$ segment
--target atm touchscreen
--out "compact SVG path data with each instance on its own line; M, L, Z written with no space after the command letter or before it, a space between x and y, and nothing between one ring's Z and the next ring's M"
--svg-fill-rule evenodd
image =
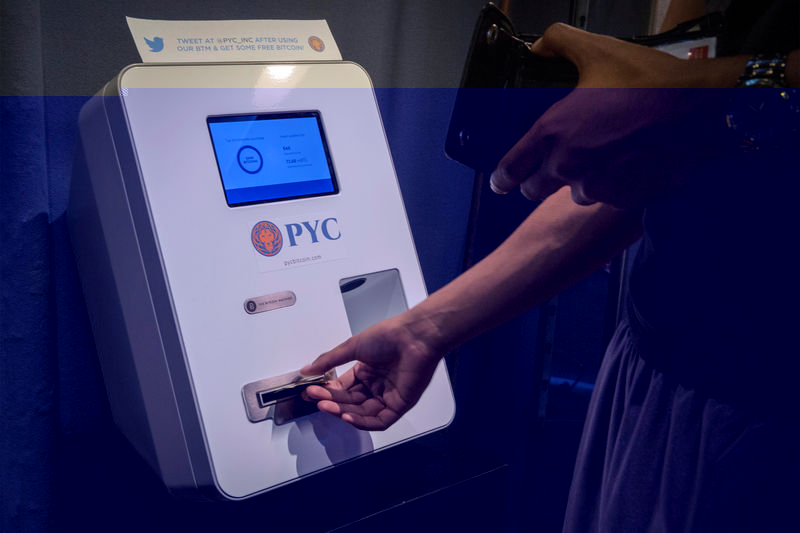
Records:
M319 111L296 112L207 117L207 123L227 202L231 207L300 198L337 194L338 187Z

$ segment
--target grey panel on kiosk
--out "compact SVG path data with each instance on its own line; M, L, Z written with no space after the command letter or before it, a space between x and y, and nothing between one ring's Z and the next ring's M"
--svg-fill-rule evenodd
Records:
M134 65L125 69L82 109L80 121L81 150L75 165L68 215L74 248L114 419L123 434L155 470L171 493L184 498L242 499L259 494L344 462L445 427L453 419L455 406L446 369L442 363L418 405L386 432L362 432L297 400L304 386L334 376L300 377L296 369L365 327L401 312L426 298L425 288L371 83L360 66L345 62L314 63L249 64ZM315 436L320 431L341 437L321 441Z
M82 284L114 421L121 432L160 477L173 495L188 499L216 498L209 463L203 445L199 419L192 403L186 368L181 359L174 357L181 349L152 229L138 178L137 167L114 78L97 96L89 100L81 111L79 144L71 181L68 220L73 248ZM180 393L184 402L177 401Z

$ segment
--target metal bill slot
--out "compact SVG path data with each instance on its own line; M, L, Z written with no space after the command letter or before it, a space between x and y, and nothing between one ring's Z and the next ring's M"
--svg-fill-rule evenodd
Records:
M324 376L318 376L313 378L263 391L259 391L257 394L258 401L261 407L267 407L275 403L301 394L308 386L313 384L322 385L328 381Z
M273 419L275 424L279 425L300 417L316 412L316 403L304 401L301 396L303 390L313 384L322 385L336 377L335 370L320 376L303 376L298 371L249 383L242 388L242 394L248 419L252 422L258 422L268 419Z

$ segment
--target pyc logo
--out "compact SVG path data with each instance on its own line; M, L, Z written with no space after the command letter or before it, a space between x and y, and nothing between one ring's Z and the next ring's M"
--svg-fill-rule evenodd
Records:
M283 244L283 237L281 232L277 226L271 222L267 221L261 221L254 226L251 232L251 241L256 250L262 255L269 257L275 256L281 251Z
M150 52L159 52L163 50L164 46L163 38L159 37L154 37L152 41L144 37L145 42L150 48Z
M310 36L308 39L308 44L314 51L319 52L323 52L325 48L325 44L319 37L315 36Z
M260 255L271 257L276 255L282 250L284 243L284 234L286 236L289 248L299 247L303 248L308 245L318 245L327 241L337 241L342 237L337 218L329 217L284 224L285 233L280 230L276 224L268 221L259 221L251 230L251 242Z

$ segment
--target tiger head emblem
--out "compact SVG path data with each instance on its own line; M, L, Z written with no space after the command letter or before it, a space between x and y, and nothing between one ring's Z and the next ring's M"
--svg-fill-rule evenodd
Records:
M281 251L283 243L283 239L281 231L274 223L267 221L261 221L254 226L251 232L251 241L256 250L262 255L269 257L275 256Z

